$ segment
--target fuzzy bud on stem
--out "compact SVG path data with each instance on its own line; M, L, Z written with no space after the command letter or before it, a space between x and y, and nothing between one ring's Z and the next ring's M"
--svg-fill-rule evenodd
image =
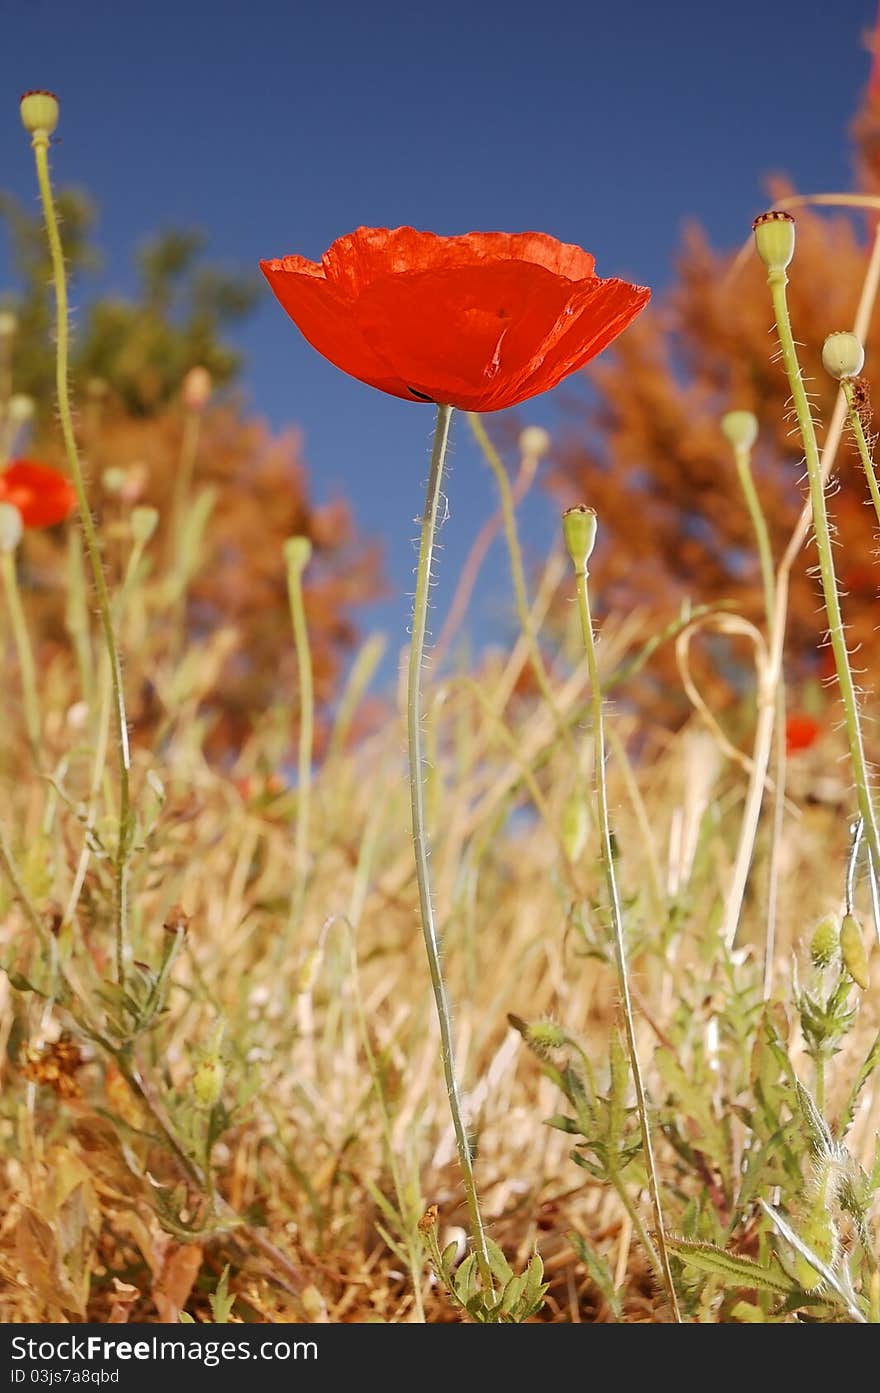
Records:
M793 217L785 211L773 210L760 215L753 223L753 229L757 251L769 272L783 273L793 260L795 248L795 222Z
M757 438L759 426L757 418L752 412L745 410L734 410L725 414L720 422L722 432L734 450L747 452L751 450Z
M566 510L562 517L563 536L567 550L577 572L586 572L587 564L594 548L597 531L597 516L594 510L584 505L577 505Z
M840 944L840 936L836 920L833 915L827 915L818 924L814 930L810 943L810 957L815 967L820 968L829 966L838 955Z
M518 443L521 454L525 457L532 459L539 460L548 454L551 447L551 438L549 434L542 426L527 426L520 434Z
M286 566L293 571L302 573L310 561L313 551L312 543L308 537L302 536L294 536L285 541L283 549Z
M182 399L187 410L196 413L202 412L207 406L211 396L213 384L211 375L205 367L195 366L188 371L183 379L182 392Z
M822 350L822 363L829 375L838 381L858 376L864 367L865 357L864 347L856 334L848 331L839 331L826 336Z

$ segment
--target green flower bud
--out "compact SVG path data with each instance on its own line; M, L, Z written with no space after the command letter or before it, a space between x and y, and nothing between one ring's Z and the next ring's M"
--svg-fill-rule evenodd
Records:
M313 551L313 545L309 538L304 536L295 536L286 540L283 547L285 562L288 568L295 571L302 572L310 561Z
M561 838L566 855L573 864L578 860L583 851L587 841L589 825L588 811L584 797L574 792L567 799L562 812Z
M842 921L840 933L840 946L844 964L849 974L860 988L867 989L869 985L868 959L861 927L853 915L847 914Z
M219 1099L222 1091L225 1075L225 1069L218 1057L212 1056L205 1059L200 1063L193 1076L192 1085L193 1092L198 1103L205 1108L213 1108Z
M567 1044L567 1037L561 1027L550 1021L542 1021L531 1025L526 1029L525 1038L527 1043L540 1057L547 1057L550 1051L562 1048Z
M744 410L734 410L725 414L720 422L722 432L734 450L748 451L752 448L757 438L759 428L757 419L752 412Z
M21 539L23 531L23 522L21 514L14 505L4 502L0 502L0 552L8 553L15 551Z
M838 954L840 943L839 930L834 916L828 915L820 921L814 930L810 944L810 954L813 964L819 968L823 968L831 964Z
M584 505L577 505L566 510L562 517L562 525L565 544L576 570L583 571L592 553L595 543L598 523L595 511Z
M156 508L149 506L140 506L133 509L130 516L130 526L133 539L141 546L146 546L155 532L159 519L159 513Z
M795 222L792 216L785 211L775 210L760 215L754 222L753 227L757 251L768 270L779 272L784 271L792 261L795 248Z
M839 331L826 336L822 350L822 361L827 373L837 380L858 376L864 367L865 355L863 345L856 334L848 331Z
M59 103L55 95L47 91L34 90L24 94L20 101L20 115L25 128L30 134L48 136L56 129L59 118Z

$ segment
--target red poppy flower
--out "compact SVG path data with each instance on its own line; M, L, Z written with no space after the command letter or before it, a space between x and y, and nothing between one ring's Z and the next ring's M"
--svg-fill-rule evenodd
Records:
M49 527L66 519L77 507L76 493L70 480L58 471L41 464L19 460L13 462L0 476L0 501L14 505L20 512L24 526L30 528Z
M821 722L810 715L794 713L787 717L785 730L786 750L789 755L803 751L811 748L821 735L823 728Z
M447 238L409 228L361 228L335 241L318 264L296 255L259 263L278 300L313 347L349 375L402 399L434 402L480 412L509 408L553 387L608 346L651 298L649 289L596 276L591 254L541 233L473 233Z

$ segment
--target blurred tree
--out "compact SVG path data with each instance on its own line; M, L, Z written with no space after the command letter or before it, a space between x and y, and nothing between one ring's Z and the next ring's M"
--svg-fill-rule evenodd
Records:
M248 313L260 292L260 277L226 272L204 261L202 235L168 230L147 241L137 257L137 292L131 300L103 296L87 302L80 286L71 375L78 412L78 429L112 583L121 581L131 546L126 516L137 503L159 509L159 528L149 548L160 599L145 652L126 655L134 736L147 739L173 714L175 670L189 649L207 649L222 630L222 654L201 708L212 754L223 759L236 752L261 714L290 697L295 717L297 679L281 544L293 533L310 537L315 553L304 578L318 713L332 700L346 655L357 639L354 612L379 592L382 582L379 551L359 536L345 499L315 503L295 430L274 438L228 391L211 404L212 389L232 383L240 358L223 340L224 331ZM1 195L0 214L8 229L18 289L0 302L16 314L10 366L0 389L30 395L36 408L26 452L66 470L55 414L54 304L42 222L9 197ZM64 624L66 580L59 529L27 535L23 544L21 570L36 647L46 656L70 652ZM68 190L59 200L66 260L74 278L99 265L92 241L94 210L86 195ZM206 487L214 496L200 542L185 539ZM179 596L183 549L188 580L185 601Z
M778 562L804 499L801 443L794 429L787 382L777 357L765 271L754 253L737 266L733 253L714 250L698 228L687 231L675 283L590 371L591 393L573 405L577 427L560 449L548 483L563 503L584 502L598 509L600 537L592 563L597 601L607 611L641 607L657 627L667 622L683 602L732 601L736 610L763 628L763 598L754 537L730 452L718 425L724 413L737 407L754 411L761 426L752 464ZM789 274L792 321L822 440L838 388L821 366L821 346L828 332L852 326L868 259L864 214L797 208L797 251ZM838 564L850 641L871 685L880 680L880 658L875 634L880 570L876 560L876 521L854 445L847 434L839 452L830 510L838 530ZM793 574L787 652L789 677L827 676L829 668L811 544ZM643 676L641 697L673 724L687 711L675 674L672 646L665 645ZM876 65L856 127L861 175L870 188L880 187L880 79ZM736 699L741 654L714 642L731 653L725 681L706 667L714 701ZM778 177L770 182L769 208L793 190ZM877 360L880 337L875 326L867 342L868 373Z
M250 313L260 291L259 276L227 271L202 260L206 240L201 233L171 230L159 233L144 244L136 258L138 281L134 299L103 295L85 303L78 315L71 363L73 387L82 389L90 378L100 378L131 416L150 416L170 403L189 367L203 365L221 387L235 377L241 359L223 340L224 332ZM51 271L41 216L29 212L12 196L0 193L0 215L8 229L12 261L21 289L3 302L19 316L16 356L16 389L33 396L41 423L52 420L54 396L54 353L51 332L53 317ZM96 215L90 199L79 191L66 190L58 197L67 265L74 278L97 269L101 261L91 241Z

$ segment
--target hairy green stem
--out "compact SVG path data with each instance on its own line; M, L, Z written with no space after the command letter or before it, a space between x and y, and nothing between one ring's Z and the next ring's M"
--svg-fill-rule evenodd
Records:
M844 378L841 383L847 405L848 422L852 431L863 467L877 518L880 524L880 490L870 448L856 403L854 383L851 378Z
M790 386L806 460L814 534L817 548L823 596L843 709L857 798L874 867L880 869L880 840L861 728L857 696L850 666L839 599L825 494L825 486L815 430L792 331L786 293L788 278L785 271L770 270L768 279L785 370Z
M444 466L453 407L438 404L436 424L420 539L408 672L407 724L413 844L422 928L441 1038L441 1057L480 1276L487 1294L493 1290L490 1266L469 1141L464 1120L455 1061L451 1015L441 963L439 940L432 897L424 798L425 764L422 741L422 671L424 659L431 572Z
M51 259L56 305L56 386L60 419L65 450L77 499L80 518L93 577L112 680L118 753L120 794L118 838L115 859L115 925L117 977L120 984L125 982L125 957L127 930L127 887L128 861L132 834L130 796L130 750L121 663L115 635L110 601L97 534L88 502L74 429L68 381L69 319L66 269L51 185L48 160L48 136L39 130L31 137Z
M35 666L17 578L16 555L14 551L4 550L0 555L0 567L19 664L26 729L33 756L38 766L41 764L40 737L41 728Z
M578 607L591 684L596 792L598 821L611 919L619 990L625 1025L625 1032L635 1092L655 1228L659 1269L675 1321L681 1321L666 1245L660 1192L653 1150L646 1098L637 1048L621 907L615 871L605 772L606 756L602 696L589 596L588 573L586 565L575 565Z

